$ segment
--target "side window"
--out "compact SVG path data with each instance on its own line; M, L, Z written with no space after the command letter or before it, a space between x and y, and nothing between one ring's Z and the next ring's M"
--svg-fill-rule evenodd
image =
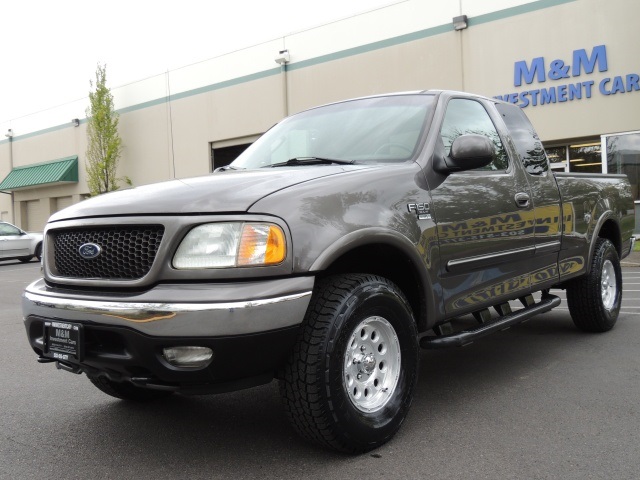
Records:
M482 105L477 101L465 99L453 99L449 101L440 134L445 147L445 151L449 154L452 143L459 136L465 134L479 134L487 137L494 143L496 154L494 161L487 166L481 169L491 171L506 170L508 167L508 158L504 147L496 129L488 114Z
M0 223L0 236L5 236L18 235L20 234L20 230L13 226L5 223Z
M512 138L525 170L531 175L541 175L548 171L548 163L544 148L538 136L530 122L520 107L510 104L496 104L496 108L501 115L511 134Z

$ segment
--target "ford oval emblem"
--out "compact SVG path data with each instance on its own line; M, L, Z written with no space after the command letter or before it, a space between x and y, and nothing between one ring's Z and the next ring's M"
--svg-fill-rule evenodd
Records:
M92 243L87 243L79 246L79 253L82 258L87 259L92 259L97 257L102 253L102 249L99 245Z

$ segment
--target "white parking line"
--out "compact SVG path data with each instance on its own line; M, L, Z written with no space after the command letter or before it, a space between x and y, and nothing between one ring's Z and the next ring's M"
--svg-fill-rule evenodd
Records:
M17 269L8 269L0 268L0 275L1 273L10 272L17 272L28 271L29 267L27 266L25 266L25 267ZM36 266L39 268L39 265L33 265Z
M640 312L634 311L632 311L620 310L619 314L634 315L640 315ZM557 307L552 310L560 310L567 311L570 310L566 307Z

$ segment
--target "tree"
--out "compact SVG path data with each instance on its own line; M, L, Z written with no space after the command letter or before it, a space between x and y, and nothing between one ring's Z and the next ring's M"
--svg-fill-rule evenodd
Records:
M119 189L118 182L123 181L130 185L132 181L127 177L117 177L116 172L122 150L122 142L118 132L119 115L114 111L113 97L109 89L106 85L106 65L97 64L95 90L89 93L90 104L86 111L87 119L87 135L88 143L85 162L87 174L87 180L90 193L93 196ZM90 80L90 87L94 89L94 83Z

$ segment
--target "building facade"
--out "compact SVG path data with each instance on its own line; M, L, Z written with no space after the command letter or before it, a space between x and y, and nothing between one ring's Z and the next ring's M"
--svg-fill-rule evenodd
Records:
M574 172L627 173L632 185L637 213L640 209L640 57L636 52L640 37L634 24L640 13L638 0L488 0L480 2L473 0L410 0L278 39L120 87L112 88L124 149L118 173L141 185L170 179L204 175L229 162L268 128L285 116L313 106L347 98L396 91L436 89L460 90L499 98L520 105L533 122L555 170ZM86 145L85 100L0 124L0 216L28 230L41 231L49 215L88 196L84 163Z

